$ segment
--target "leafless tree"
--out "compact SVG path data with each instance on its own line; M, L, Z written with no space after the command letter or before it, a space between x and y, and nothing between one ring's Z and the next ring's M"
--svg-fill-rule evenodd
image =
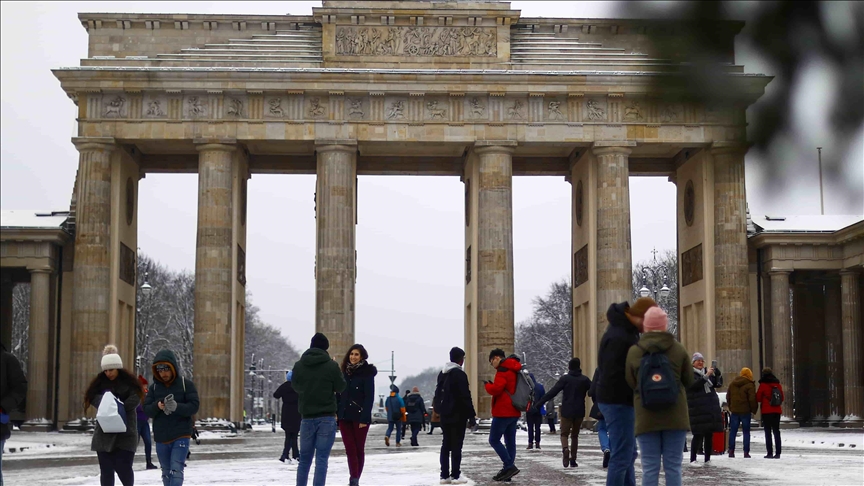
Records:
M30 294L30 283L19 283L14 286L13 293L13 316L11 345L12 349L10 351L20 362L25 364L24 369L26 374L26 365L28 357Z
M669 322L669 331L674 335L678 336L678 260L674 250L668 250L661 252L656 260L638 262L634 267L632 282L633 288L633 300L640 298L639 292L643 285L643 274L647 277L645 283L651 293L648 297L655 298L654 292L656 284L658 305L667 313ZM670 291L666 298L660 298L660 288L662 288L664 274ZM652 276L652 271L657 272L656 279Z
M572 290L568 280L564 279L552 284L545 297L535 297L533 304L534 308L531 316L516 327L516 353L523 359L523 363L529 371L533 373L536 380L548 387L556 381L555 375L566 373L569 360L573 357L572 308Z

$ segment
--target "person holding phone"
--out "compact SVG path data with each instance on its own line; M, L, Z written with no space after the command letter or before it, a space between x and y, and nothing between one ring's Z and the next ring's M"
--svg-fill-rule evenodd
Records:
M696 463L700 443L703 449L705 463L709 462L712 450L712 433L723 431L722 415L716 390L718 386L718 370L712 367L706 370L704 357L701 353L697 352L692 355L691 361L693 366L694 382L687 389L687 398L689 410L690 427L693 435L690 450L690 463Z

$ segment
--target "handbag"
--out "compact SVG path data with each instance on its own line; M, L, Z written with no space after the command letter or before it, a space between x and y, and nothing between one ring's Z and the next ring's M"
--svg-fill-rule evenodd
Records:
M96 419L104 433L123 433L127 431L127 417L124 405L112 392L106 391L103 396L97 411Z

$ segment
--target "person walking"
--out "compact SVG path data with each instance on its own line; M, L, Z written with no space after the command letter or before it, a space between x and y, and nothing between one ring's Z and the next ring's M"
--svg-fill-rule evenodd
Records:
M299 408L299 396L292 386L293 371L290 370L286 372L286 381L277 388L273 395L274 398L282 400L281 413L281 427L285 434L283 450L279 459L282 463L287 460L290 465L299 458L298 435L300 431L301 419Z
M146 470L159 469L152 462L152 439L149 421L149 418L143 410L143 399L136 408L137 428L139 438L143 440L145 449ZM138 379L142 387L144 396L147 394L149 382L144 376L138 374Z
M465 351L458 347L452 347L449 353L450 361L446 363L437 378L433 402L433 414L440 414L440 425L442 429L442 442L440 454L440 484L464 484L468 481L461 476L461 469L462 449L466 431L466 425L468 421L474 422L476 415L471 394L467 375L462 368L465 357Z
M92 380L84 394L84 412L91 406L98 409L106 392L110 392L115 397L122 402L126 415L126 431L117 433L106 433L97 419L91 443L91 450L97 453L100 469L100 486L111 486L115 485L115 473L124 486L134 486L134 475L132 464L139 439L138 434L136 407L140 404L144 395L142 386L138 379L124 368L115 345L106 345L100 363L102 371Z
M395 428L396 433L396 447L401 447L402 432L403 424L405 417L405 404L403 399L399 395L399 389L395 384L391 384L390 388L391 392L385 403L385 409L388 420L388 426L385 435L385 445L390 447L390 436Z
M426 411L424 400L419 392L419 388L414 386L405 403L405 408L407 415L407 421L411 430L411 446L416 447L420 446L417 437L425 419Z
M546 414L545 406L541 405L536 407L531 407L526 413L526 419L528 430L528 445L527 450L531 450L535 448L540 450L541 429L543 418ZM541 397L545 395L545 389L542 384L538 382L532 373L530 376L534 384L534 389L535 397Z
M434 404L430 410L429 417L429 430L426 435L432 435L436 427L441 428L440 415L434 408Z
M610 449L608 432L605 420L599 409L599 405L596 401L596 386L599 379L599 368L595 368L590 388L589 389L588 396L592 398L593 404L588 416L597 421L597 426L598 440L603 457L602 468L607 469L610 457Z
M329 341L323 333L316 333L311 340L310 346L292 368L292 386L299 396L298 408L302 418L300 429L300 453L296 486L306 486L314 457L316 466L312 486L325 486L330 452L335 441L337 404L336 395L346 389L346 383L338 364L328 355Z
M23 408L26 399L28 382L18 359L11 353L7 351L4 345L0 344L0 363L2 367L0 371L0 486L3 486L2 465L2 454L7 440L11 437L12 425L10 415L19 411Z
M658 304L649 298L639 298L631 307L627 302L611 304L607 311L608 326L601 340L598 352L598 360L600 372L599 382L596 388L596 395L600 411L605 418L610 440L610 458L607 473L607 486L635 486L635 461L637 454L635 435L635 414L633 406L633 392L626 380L625 371L627 357L630 347L638 342L645 312Z
M661 460L667 486L680 486L682 482L681 466L689 419L686 389L694 380L687 351L668 330L668 318L666 312L658 307L652 307L645 312L643 324L644 333L637 344L631 347L627 356L626 380L634 392L635 432L642 455L642 486L658 486ZM648 402L649 398L641 394L657 383L669 384L654 391L670 399L671 404L657 405ZM641 368L651 365L647 370ZM656 356L661 354L659 361Z
M782 413L782 404L785 399L782 385L774 374L771 368L765 367L762 371L758 389L756 393L756 400L760 404L763 424L765 434L767 454L763 458L770 459L779 459L781 454L781 444L780 421Z
M737 432L740 424L743 429L743 444L744 458L750 458L750 432L751 416L757 412L758 408L755 385L752 372L749 368L744 367L738 376L730 384L727 391L727 401L731 415L730 418L729 457L734 458L735 445Z
M553 401L553 407L547 407L546 421L549 428L549 434L556 434L556 423L558 415L556 408Z
M693 381L687 388L687 397L690 428L693 435L690 447L690 463L696 463L700 447L703 452L705 463L709 463L712 451L712 437L714 432L723 432L723 419L718 397L715 388L718 387L719 372L713 368L705 369L704 357L701 353L697 352L692 355L691 361L693 369Z
M516 446L515 442L517 423L522 413L514 407L511 397L516 391L518 374L521 369L521 362L515 355L507 358L504 351L497 347L489 353L489 363L496 370L494 381L485 380L485 391L492 396L492 421L489 438L489 442L503 463L502 469L493 477L493 481L506 481L519 473L519 469L515 466L516 452ZM503 436L504 444L500 441Z
M560 410L561 431L560 435L562 450L562 462L564 467L579 467L576 461L579 441L578 435L585 415L585 398L592 385L591 380L582 374L581 367L581 360L577 357L573 357L568 364L568 373L560 377L551 390L543 395L531 409L541 407L563 391L563 398Z
M147 416L153 419L153 432L157 456L160 464L164 486L182 486L184 479L184 470L194 426L193 416L199 411L199 397L195 384L184 376L173 351L165 349L157 352L153 359L152 369L153 373L153 385L149 387L144 403L143 409Z
M365 445L369 427L372 421L372 411L375 395L374 379L377 374L377 368L368 362L368 352L362 344L354 344L349 349L343 359L340 367L347 385L344 391L339 394L337 415L339 428L345 450L349 468L349 486L358 486L365 462Z
M404 440L407 431L409 426L407 422L407 409L403 421L401 435L401 439ZM411 390L406 389L402 398L403 402L407 404L407 400Z

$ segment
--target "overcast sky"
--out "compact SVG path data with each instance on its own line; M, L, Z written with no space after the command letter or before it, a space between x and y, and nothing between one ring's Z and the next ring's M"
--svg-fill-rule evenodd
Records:
M356 299L356 338L370 350L370 360L389 369L390 350L396 350L397 374L402 377L445 362L449 347L463 344L463 186L457 177L422 177L364 176L359 179L358 272ZM78 12L307 14L321 2L96 2L22 3L2 2L2 149L0 205L3 209L67 210L79 157L69 138L75 135L76 106L65 95L49 69L77 65L87 54L87 33L77 20ZM314 286L315 224L313 208L314 176L256 175L249 182L247 265L248 285L265 321L277 327L302 350L314 331ZM570 277L570 185L559 177L518 177L513 182L515 309L517 323L530 315L532 298L546 291L552 281ZM141 181L139 201L139 244L141 251L174 269L194 269L197 205L197 175L149 175ZM767 173L749 155L747 161L747 192L751 207L767 213L819 214L815 146L823 143L824 130L817 129L798 142L812 148L812 158L802 149L778 172ZM675 186L662 178L630 178L633 263L651 258L651 248L675 249ZM838 176L826 181L825 206L828 214L864 214L860 193L848 187L864 187L860 138L857 152L843 163ZM617 16L615 2L531 2L511 2L524 16L593 18ZM748 53L739 51L737 61L749 71L775 74ZM789 181L785 190L768 192L762 185L766 177L782 177ZM810 80L817 105L831 96L818 91L821 75L817 68Z

